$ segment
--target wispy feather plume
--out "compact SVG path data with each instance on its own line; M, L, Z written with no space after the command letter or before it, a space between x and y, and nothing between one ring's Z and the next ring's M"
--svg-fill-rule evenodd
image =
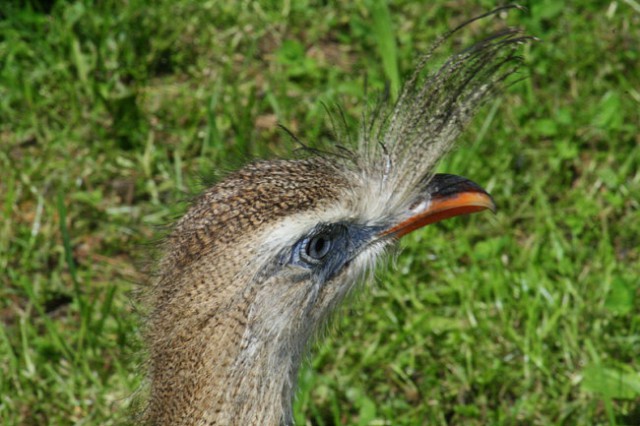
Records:
M390 194L390 204L404 201L419 187L423 186L431 178L436 164L451 148L453 144L483 102L499 89L507 78L516 72L521 64L521 58L518 53L520 46L534 38L522 34L520 29L505 28L447 59L441 67L432 73L426 69L441 45L455 33L475 21L520 6L505 6L473 19L443 35L421 59L415 71L406 84L400 97L393 107L376 111L368 122L364 119L360 134L359 151L365 177L380 184L380 193Z

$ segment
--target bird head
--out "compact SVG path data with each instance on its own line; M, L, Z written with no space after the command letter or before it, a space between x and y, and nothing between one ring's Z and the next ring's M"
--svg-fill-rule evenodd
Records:
M528 38L509 28L448 59L440 69L429 74L421 63L396 104L378 109L363 123L356 148L299 159L254 162L231 174L201 194L167 237L165 253L152 289L147 335L150 348L151 397L147 415L156 423L177 424L175 418L195 418L227 424L275 424L291 421L291 401L299 364L309 340L356 284L364 281L387 250L403 236L426 225L457 215L496 209L491 196L477 184L465 178L433 172L438 160L447 152L484 99L518 67L517 47Z
M384 193L385 188L347 165L324 158L313 158L301 160L284 160L254 163L237 172L204 193L197 203L178 224L171 237L172 271L183 276L193 270L207 278L206 287L219 293L230 291L224 298L229 304L235 299L247 304L251 315L247 318L261 337L268 340L286 338L304 342L358 282L363 282L383 254L404 235L423 226L457 215L496 208L491 196L478 185L464 178L447 174L435 174L400 200L394 200L393 193ZM202 274L201 268L206 268L208 273Z

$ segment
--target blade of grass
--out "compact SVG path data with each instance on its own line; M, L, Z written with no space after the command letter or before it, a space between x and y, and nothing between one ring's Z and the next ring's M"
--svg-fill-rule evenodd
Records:
M83 349L88 325L92 311L91 304L87 304L79 282L76 265L73 256L70 234L66 223L67 213L63 195L60 191L57 197L57 207L60 220L60 231L62 236L65 260L67 264L72 281L75 299L78 304L80 315L80 325L76 342L76 360L82 356L82 349ZM43 312L42 314L47 322L48 316Z
M397 56L397 49L390 12L386 0L369 0L368 6L373 19L373 25L372 29L376 39L378 51L382 60L385 74L390 83L390 88L392 99L397 100L401 86Z

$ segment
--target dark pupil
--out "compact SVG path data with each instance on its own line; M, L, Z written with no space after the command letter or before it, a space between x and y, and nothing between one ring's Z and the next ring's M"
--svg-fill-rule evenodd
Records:
M309 243L307 250L307 254L311 257L315 259L321 259L327 254L331 246L331 242L326 236L320 235L313 238Z

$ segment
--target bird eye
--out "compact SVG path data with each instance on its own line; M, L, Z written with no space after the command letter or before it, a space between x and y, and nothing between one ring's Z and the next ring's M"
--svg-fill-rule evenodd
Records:
M319 234L310 239L305 248L305 253L310 259L315 260L320 260L326 256L330 250L332 245L332 241L328 235L324 234Z
M344 256L348 255L348 246L349 242L347 226L341 223L335 223L329 224L321 223L298 241L293 248L290 260L293 263L311 270L322 271L328 266L336 264Z

